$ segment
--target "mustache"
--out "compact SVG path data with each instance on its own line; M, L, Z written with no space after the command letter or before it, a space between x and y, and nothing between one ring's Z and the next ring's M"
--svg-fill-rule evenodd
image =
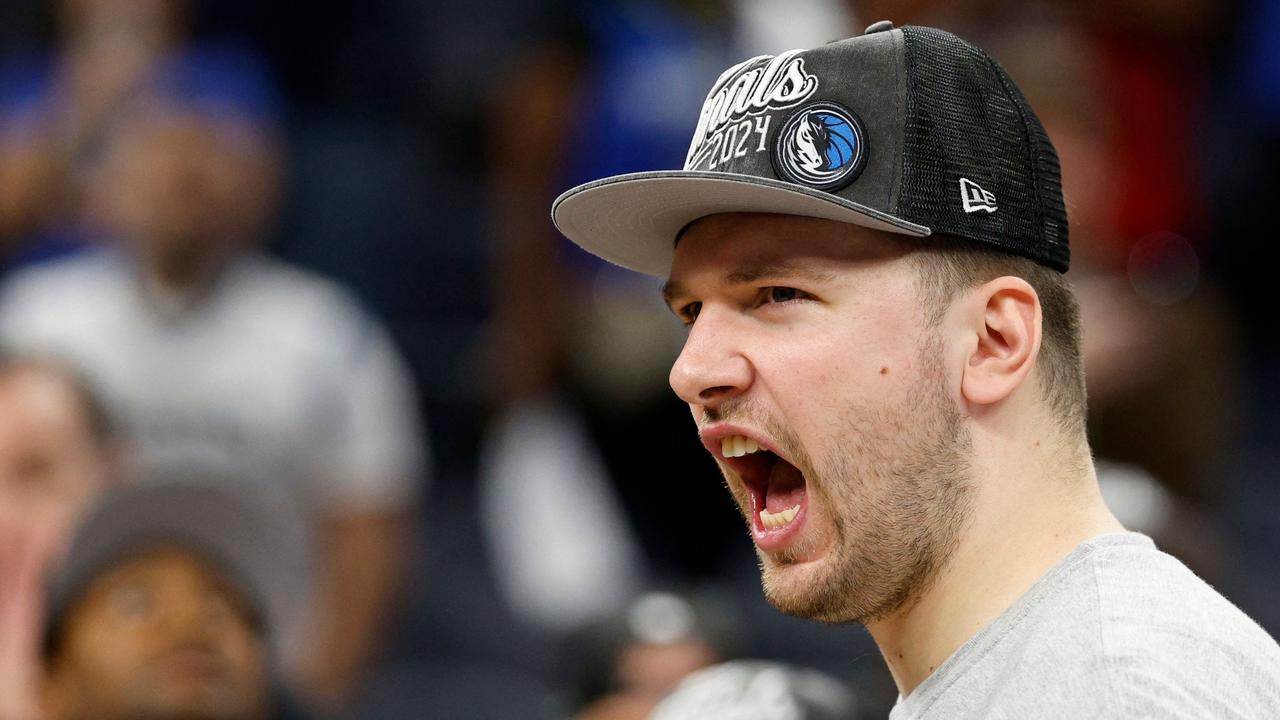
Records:
M699 430L711 424L726 422L758 428L762 430L777 442L792 446L796 440L786 427L785 423L781 422L758 401L735 398L714 407L704 407L697 424Z
M752 417L762 417L767 419L767 415L757 402L741 398L733 398L714 407L702 407L702 416L698 423L699 429L711 424L719 422L735 422L743 424L761 424L768 426L777 424L772 422L756 423L751 422Z

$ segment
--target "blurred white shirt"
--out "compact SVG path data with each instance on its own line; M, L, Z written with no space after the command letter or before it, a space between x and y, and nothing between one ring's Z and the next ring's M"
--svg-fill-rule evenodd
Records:
M102 249L17 272L0 289L0 348L25 354L55 356L77 366L92 381L144 465L190 459L263 481L311 522L319 516L402 509L415 499L425 478L426 455L412 381L386 330L335 283L267 257L249 255L232 263L205 297L187 308L166 308L144 289L136 267L123 255Z

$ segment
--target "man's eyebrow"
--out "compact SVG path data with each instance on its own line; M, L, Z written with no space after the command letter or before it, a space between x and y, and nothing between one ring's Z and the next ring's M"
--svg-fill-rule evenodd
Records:
M797 278L813 282L827 283L835 279L834 274L795 263L785 262L778 262L748 267L732 271L724 275L724 283L731 285L749 284L770 277Z
M829 283L835 279L835 274L802 265L786 262L778 262L746 267L731 271L724 275L723 282L728 285L750 284L766 278L778 277L783 278L798 278L813 283ZM662 296L665 302L670 306L675 299L688 294L686 287L678 281L670 280L663 285Z
M687 291L683 285L676 281L669 280L662 286L662 296L665 303L670 306L677 297L687 294Z

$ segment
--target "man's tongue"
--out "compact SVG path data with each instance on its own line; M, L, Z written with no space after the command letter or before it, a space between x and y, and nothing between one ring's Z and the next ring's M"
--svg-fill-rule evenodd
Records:
M765 509L772 514L779 513L802 503L805 493L805 482L803 476L797 468L783 460L779 459L773 467L768 482L765 498Z

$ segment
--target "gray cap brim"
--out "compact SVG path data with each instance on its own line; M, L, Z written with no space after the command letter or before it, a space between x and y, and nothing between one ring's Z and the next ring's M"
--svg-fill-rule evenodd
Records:
M618 266L665 278L670 271L678 234L691 222L710 215L739 212L787 214L825 219L916 237L928 236L931 229L828 193L759 176L713 172L676 170L636 173L616 176L580 185L563 193L553 204L552 219L559 231L580 247Z

